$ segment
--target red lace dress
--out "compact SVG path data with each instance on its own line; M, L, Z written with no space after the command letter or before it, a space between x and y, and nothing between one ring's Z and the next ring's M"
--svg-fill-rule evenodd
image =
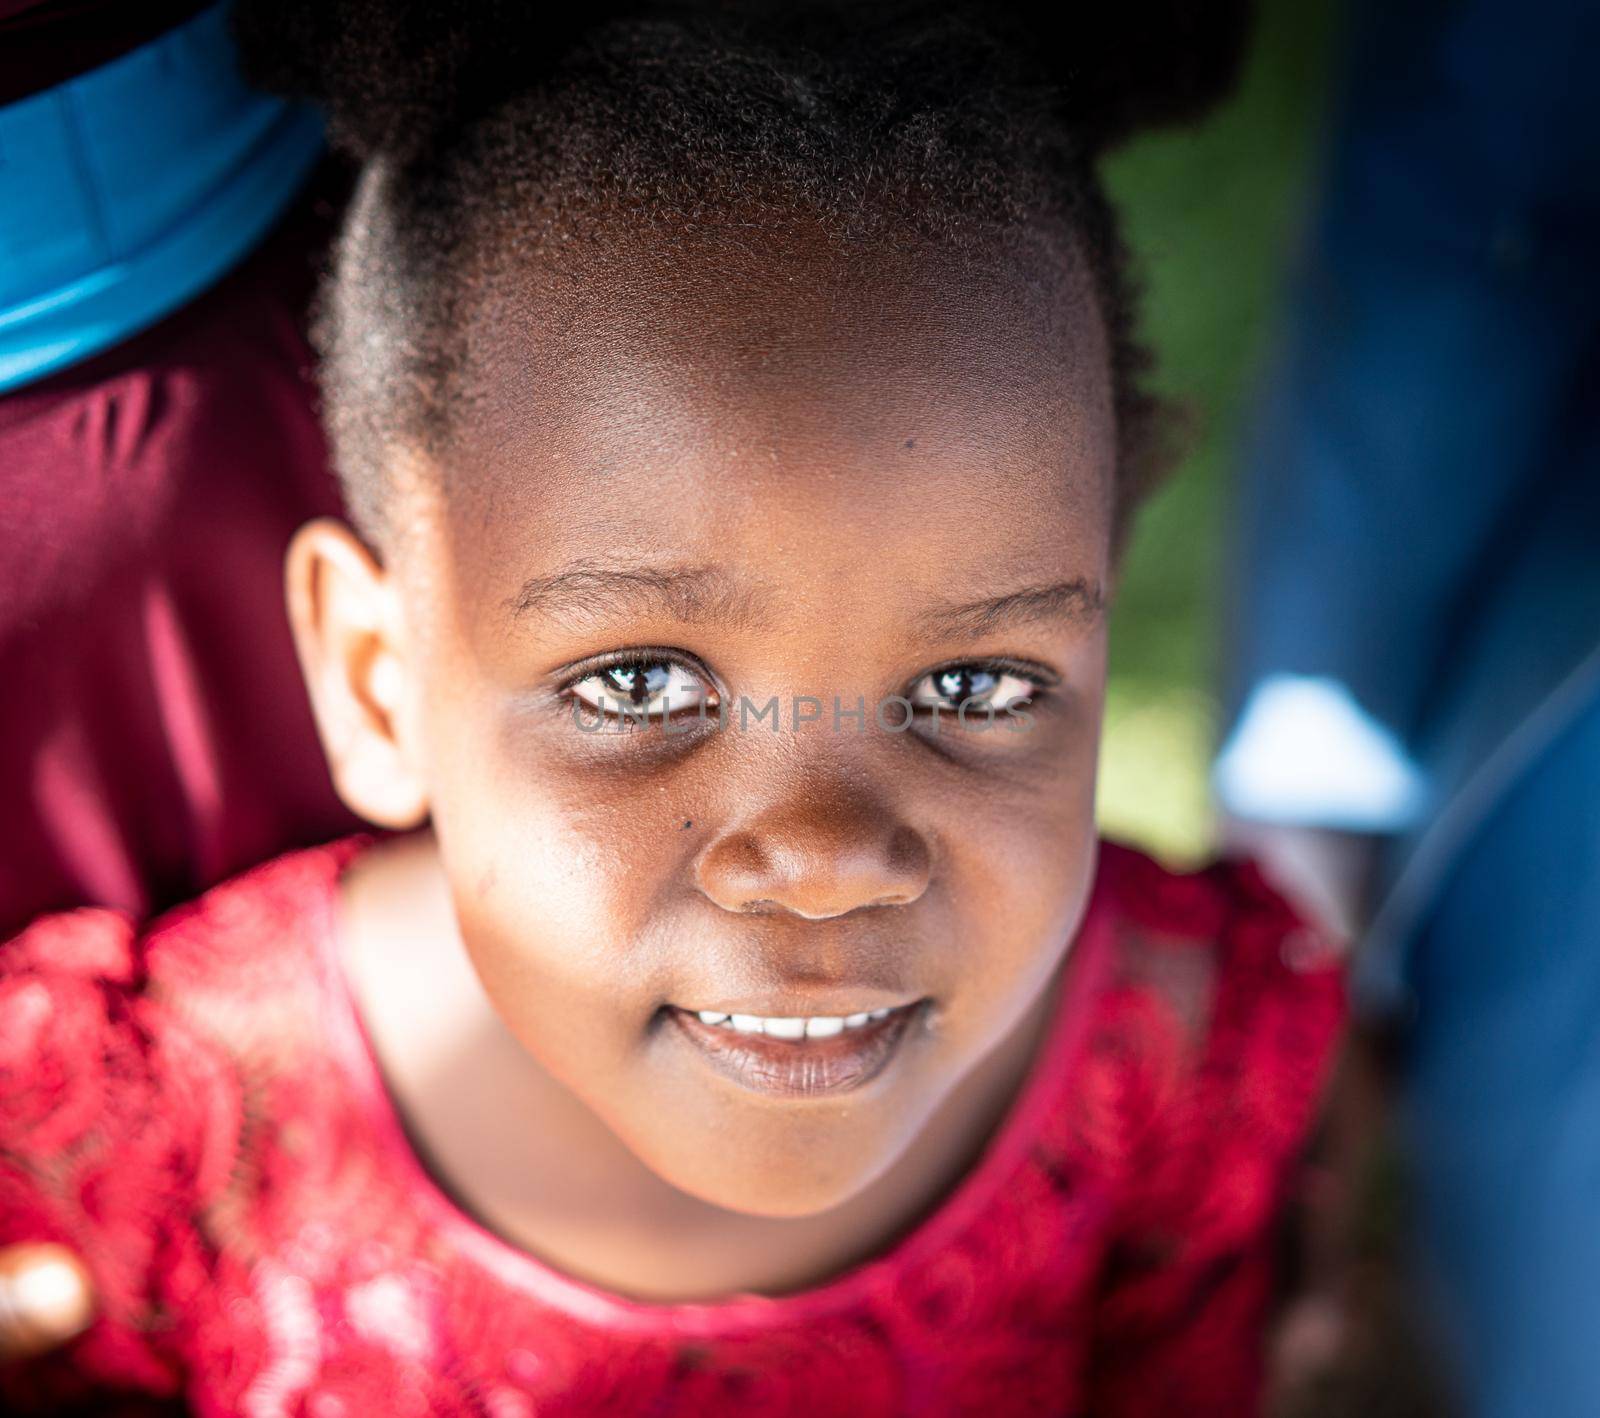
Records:
M0 1376L0 1409L159 1412L162 1400L216 1415L705 1415L1247 1415L1255 1408L1278 1213L1324 1085L1344 1008L1334 955L1246 863L1174 875L1133 850L1106 843L1055 1021L1035 1069L979 1164L931 1215L875 1259L802 1294L671 1305L632 1302L567 1277L477 1225L423 1171L388 1098L333 951L337 875L367 839L354 838L271 861L137 932L121 914L89 909L43 919L0 951L0 1242L42 1238L74 1246L96 1276L102 1317L66 1350Z

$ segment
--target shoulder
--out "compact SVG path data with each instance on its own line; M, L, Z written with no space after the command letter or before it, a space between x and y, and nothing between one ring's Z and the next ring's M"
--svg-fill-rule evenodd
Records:
M1074 1108L1099 1126L1089 1138L1110 1187L1095 1299L1090 1406L1098 1413L1254 1411L1260 1393L1262 1342L1275 1277L1280 1233L1332 1064L1345 1009L1339 953L1247 860L1215 861L1194 871L1173 871L1138 851L1105 843L1089 923L1101 964L1087 1065L1092 1104Z
M1113 978L1126 986L1137 986L1183 1021L1191 1041L1214 1053L1245 1041L1219 1037L1243 1021L1261 1025L1282 1011L1297 1016L1306 1027L1305 1047L1324 1050L1343 1021L1344 956L1337 939L1296 908L1270 881L1256 862L1245 857L1225 857L1190 870L1175 870L1133 847L1105 840L1102 848L1094 904L1109 935Z
M144 1333L161 1271L181 1256L203 1213L226 1192L239 1159L249 1085L243 1049L294 1010L293 981L306 949L308 914L332 900L339 867L361 844L348 840L282 857L235 878L142 928L118 911L84 909L43 917L0 948L0 1241L47 1240L69 1245L89 1261L110 1329Z
M169 1011L229 1035L237 1022L227 1017L232 1009L266 1007L278 992L302 990L319 940L332 921L341 871L372 839L359 835L287 853L241 873L155 921L143 942L147 994Z
M118 1198L153 1206L174 1202L204 1154L204 1139L216 1135L213 1101L224 1096L222 1058L199 1041L154 989L151 963L160 932L142 931L122 912L88 908L42 917L0 949L0 1185L11 1193L3 1240L19 1239L19 1226L32 1238L77 1243L115 1212ZM132 1237L119 1236L115 1247L98 1234L91 1237L107 1255L136 1251Z
M1098 1017L1099 1052L1109 1052L1122 1072L1124 1163L1153 1203L1163 1196L1203 1196L1212 1180L1239 1203L1241 1226L1264 1204L1309 1138L1346 1018L1345 976L1339 945L1295 908L1248 858L1224 858L1190 871L1177 871L1128 846L1104 842L1094 908L1107 935L1108 972Z
M231 879L141 927L124 912L90 907L41 917L0 948L0 1136L9 1152L53 1153L71 1149L92 1125L102 1130L125 1099L148 1108L154 1095L179 1091L203 1061L194 1051L197 1035L228 1035L227 1011L265 1001L262 987L297 975L315 927L314 915L332 902L339 870L365 840L352 838L280 857Z

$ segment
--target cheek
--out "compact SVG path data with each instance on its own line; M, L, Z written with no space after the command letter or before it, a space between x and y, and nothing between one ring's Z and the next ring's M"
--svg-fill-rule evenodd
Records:
M960 1002L959 1016L980 1034L1000 1028L1029 1005L1070 942L1085 905L1095 859L1092 788L1063 784L1060 798L1011 805L1005 814L969 816L948 861L950 889L963 924L956 945L952 999Z
M944 889L955 924L948 937L949 1031L975 1050L990 1046L1029 1007L1070 944L1087 902L1096 861L1095 794L1098 718L1068 715L1062 723L1038 729L1053 736L1016 774L997 769L995 779L973 785L969 793L953 797L944 818Z
M653 956L648 925L655 908L682 873L682 849L669 794L659 785L574 773L551 753L547 735L529 734L526 721L486 696L476 707L456 700L450 707L448 733L436 736L432 762L433 821L465 940L491 1001L519 1038L558 1072L557 1055L573 1054L594 1068L603 1054L619 1065L658 1002L665 962Z

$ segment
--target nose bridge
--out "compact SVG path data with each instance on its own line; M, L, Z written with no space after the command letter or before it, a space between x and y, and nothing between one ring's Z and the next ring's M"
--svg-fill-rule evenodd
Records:
M925 892L932 868L931 843L917 825L909 821L893 796L857 762L822 752L789 753L767 782L761 802L706 843L695 863L696 884L712 901L731 911L783 910L812 920L833 917L867 906L910 904Z

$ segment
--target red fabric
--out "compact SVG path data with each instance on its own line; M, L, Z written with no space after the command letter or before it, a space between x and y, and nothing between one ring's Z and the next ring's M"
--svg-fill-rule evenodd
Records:
M393 1113L332 950L337 875L367 839L349 839L270 862L141 931L116 912L86 910L42 920L0 952L0 1240L58 1239L86 1256L105 1302L101 1319L65 1352L0 1377L0 1405L24 1414L87 1395L112 1412L110 1394L180 1397L201 1414L392 1415L416 1414L889 1415L1250 1415L1257 1406L1273 1221L1290 1186L1343 1015L1342 977L1300 919L1242 862L1176 876L1134 851L1107 843L1053 1028L1028 1083L976 1170L921 1224L879 1257L803 1294L689 1305L642 1305L569 1279L475 1224L427 1177Z
M44 911L82 905L113 906L140 916L186 899L249 864L356 827L333 794L294 657L283 600L281 563L291 533L302 521L340 506L313 402L304 313L343 181L332 169L254 256L186 309L102 355L0 399L0 700L0 801L7 807L0 852L0 938Z

